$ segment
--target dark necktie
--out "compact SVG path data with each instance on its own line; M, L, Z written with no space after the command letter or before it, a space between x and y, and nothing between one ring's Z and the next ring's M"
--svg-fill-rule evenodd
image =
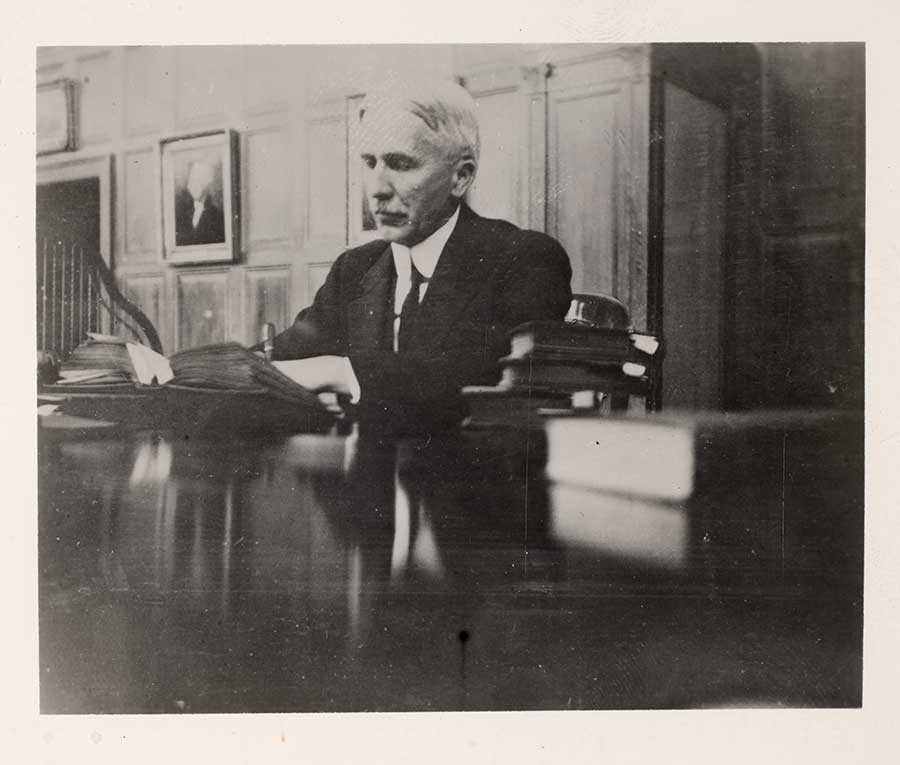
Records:
M425 280L410 257L410 289L403 302L400 315L400 322L398 334L398 351L406 350L414 328L415 316L419 307L420 284Z

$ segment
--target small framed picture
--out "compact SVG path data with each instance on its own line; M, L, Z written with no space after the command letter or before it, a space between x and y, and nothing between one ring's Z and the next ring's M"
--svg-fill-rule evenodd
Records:
M42 155L76 149L74 83L67 79L60 79L50 83L39 85L37 89L36 104L36 155Z
M215 132L164 140L161 145L163 226L166 260L178 264L214 262L232 262L239 257L240 244L239 229L239 187L237 153L237 134L229 129Z

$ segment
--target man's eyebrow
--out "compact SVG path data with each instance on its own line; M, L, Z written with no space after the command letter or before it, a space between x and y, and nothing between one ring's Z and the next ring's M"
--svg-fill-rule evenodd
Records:
M388 152L381 156L387 162L394 162L398 161L412 163L418 163L419 160L414 156L403 152Z

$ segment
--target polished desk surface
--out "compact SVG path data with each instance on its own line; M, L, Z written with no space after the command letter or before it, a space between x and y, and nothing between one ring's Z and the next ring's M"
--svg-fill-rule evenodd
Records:
M124 713L672 708L741 705L858 706L861 702L862 632L862 515L860 486L838 473L829 487L797 489L776 514L746 508L626 510L602 496L545 482L540 437L529 433L471 434L390 444L353 437L301 435L247 440L85 431L76 438L41 437L39 458L40 690L43 713Z

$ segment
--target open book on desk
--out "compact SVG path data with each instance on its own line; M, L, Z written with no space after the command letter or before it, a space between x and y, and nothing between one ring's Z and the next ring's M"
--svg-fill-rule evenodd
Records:
M227 427L229 423L265 423L297 431L318 431L341 415L342 407L334 394L317 394L292 380L260 356L235 342L207 345L178 352L167 358L149 349L131 344L114 337L94 335L79 346L62 366L60 383L44 389L69 394L62 411L120 421L155 427L190 425L204 429L209 426Z

